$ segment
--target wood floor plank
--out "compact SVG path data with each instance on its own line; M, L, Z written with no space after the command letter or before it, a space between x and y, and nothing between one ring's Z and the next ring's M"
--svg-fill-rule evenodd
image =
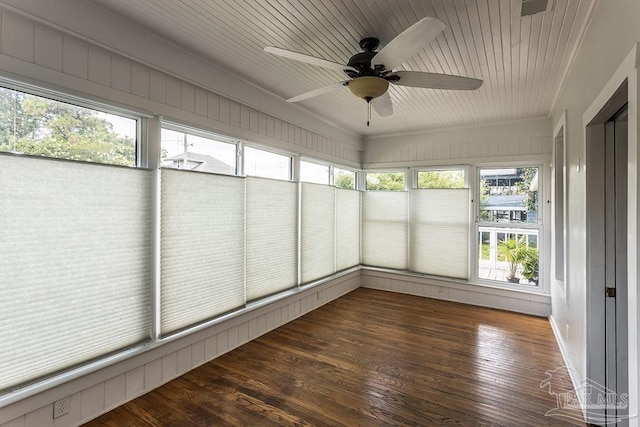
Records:
M546 412L557 407L556 397L540 386L546 372L564 365L548 321L542 318L430 299L361 288L189 372L181 377L90 422L84 426L354 426L543 426L586 425L579 421L545 416ZM554 378L554 392L569 392L572 386L567 374Z

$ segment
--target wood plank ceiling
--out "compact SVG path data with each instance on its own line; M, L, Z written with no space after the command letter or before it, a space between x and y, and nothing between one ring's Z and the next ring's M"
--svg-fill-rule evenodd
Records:
M453 74L483 79L485 84L477 91L454 91L432 90L394 86L389 89L394 105L394 115L382 118L373 113L372 126L366 127L366 103L351 94L346 88L299 103L302 107L327 120L363 135L390 134L547 116L569 67L595 0L551 0L551 11L521 17L522 0L267 0L91 0L128 18L165 39L284 99L346 79L344 74L271 55L263 51L264 46L276 46L345 64L352 55L360 51L358 43L362 37L374 36L380 39L382 47L410 25L425 16L437 17L447 25L444 32L398 69Z

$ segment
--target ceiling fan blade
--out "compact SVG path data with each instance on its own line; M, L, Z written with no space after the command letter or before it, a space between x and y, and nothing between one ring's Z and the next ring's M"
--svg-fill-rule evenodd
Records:
M429 17L425 17L406 29L392 40L382 49L375 55L371 61L371 66L380 65L384 65L386 69L392 69L400 65L407 59L411 57L424 48L429 42L437 37L445 28L445 24L441 21L435 18Z
M437 89L454 90L475 90L482 86L483 81L479 79L465 77L452 75L422 72L406 71L399 71L392 74L399 77L399 81L390 81L390 83L401 86Z
M305 63L338 71L350 70L357 71L356 69L350 66L341 64L304 54L283 49L275 47L265 47L264 51L272 54Z
M294 97L287 100L287 102L296 102L304 100L337 90L342 87L346 87L344 82L338 82L331 85L319 88L302 94Z
M384 94L372 100L371 103L372 108L381 116L384 117L389 116L393 114L393 106L391 98L387 90Z

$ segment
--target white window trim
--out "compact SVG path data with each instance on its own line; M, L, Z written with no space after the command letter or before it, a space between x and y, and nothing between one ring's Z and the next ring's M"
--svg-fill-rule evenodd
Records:
M74 106L94 110L103 113L115 115L136 121L136 162L135 167L148 167L149 161L145 154L148 150L148 140L143 139L143 128L146 120L154 118L152 113L117 106L86 97L73 95L73 94L13 80L4 77L0 77L0 87L47 99L58 102L69 104ZM46 157L48 158L66 161L74 161L94 163L82 160L74 160L51 157ZM108 166L122 167L123 166L107 163L99 163L97 164Z
M551 181L555 184L556 172L558 168L562 168L562 192L563 202L562 206L563 210L561 214L563 224L562 229L563 233L562 237L557 235L558 228L556 223L555 212L557 208L557 197L554 184L551 189L554 212L551 212L551 232L552 236L551 247L552 261L550 264L551 278L551 282L556 284L560 288L562 297L567 301L567 235L566 237L567 224L567 140L566 111L563 111L558 123L555 125L553 135L553 148L552 173L553 177ZM562 268L563 272L563 280L558 279L556 275L556 264L558 260L557 248L556 243L557 239L563 239L563 244L562 246L564 251ZM562 163L558 164L556 160L556 138L561 137L563 142L562 151Z
M471 225L473 237L470 241L471 247L470 260L472 273L469 277L472 281L481 285L499 288L519 290L543 294L548 294L547 280L545 280L546 264L545 232L543 219L546 215L546 203L541 203L546 196L545 187L545 166L538 161L525 161L522 162L475 164L475 181L472 190L472 200L479 200L473 208L474 220ZM478 257L479 239L479 227L491 227L509 229L527 229L538 230L539 278L537 286L510 283L484 279L480 279L478 273L479 261ZM524 167L538 167L538 224L514 223L500 223L484 221L480 221L479 185L480 181L480 170L485 169L502 169L520 168Z
M470 177L470 165L448 165L444 166L435 166L413 167L410 168L410 173L412 177L412 185L410 188L418 189L418 173L422 171L441 171L458 170L462 170L464 174L464 188L470 188L469 175Z
M388 168L384 169L379 169L381 170L371 169L363 170L363 191L379 191L377 190L366 190L367 176L369 174L374 174L397 173L404 173L405 177L405 186L403 191L407 192L409 189L413 188L413 177L410 172L410 168Z
M300 155L299 158L299 163L304 162L327 167L328 169L327 183L316 183L323 185L328 185L332 186L334 181L333 174L333 165L332 163L319 160ZM299 182L310 182L308 181L303 181L299 178ZM301 164L300 166L300 172L301 170Z
M160 130L165 129L207 139L218 142L226 143L235 146L236 156L235 175L227 174L222 174L229 176L244 176L243 140L226 135L204 129L178 123L173 121L167 120L160 119ZM159 153L161 154L161 148L162 140L160 135L158 142L160 145L160 149ZM159 158L158 168L162 168L162 162ZM214 172L206 172L210 174Z
M296 154L283 150L251 142L247 140L241 142L238 156L241 163L241 168L237 168L242 170L242 175L239 176L247 177L245 166L245 148L250 148L290 158L290 169L289 178L285 181L292 181L299 182L299 166L300 156ZM262 178L270 179L271 178L261 177Z
M353 190L359 190L359 183L361 180L360 176L362 171L361 170L357 170L353 168L345 167L339 164L331 164L331 185L335 186L335 169L338 169L354 173L354 186Z

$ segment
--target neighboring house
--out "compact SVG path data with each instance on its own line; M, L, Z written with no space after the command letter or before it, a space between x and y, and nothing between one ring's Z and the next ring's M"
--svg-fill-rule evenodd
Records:
M179 155L172 157L163 160L163 167L167 167L179 169L185 169L204 172L227 174L233 174L235 171L235 166L231 166L209 155L190 152L186 152Z

